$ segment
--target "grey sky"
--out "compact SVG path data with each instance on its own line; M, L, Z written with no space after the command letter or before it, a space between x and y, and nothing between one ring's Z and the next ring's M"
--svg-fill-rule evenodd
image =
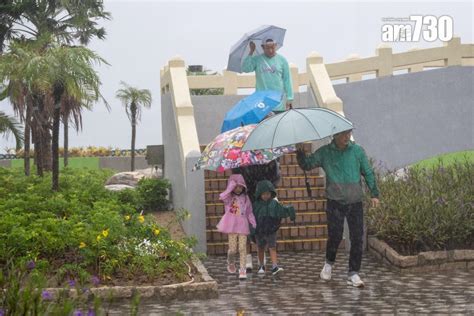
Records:
M363 56L372 56L381 39L382 18L390 17L403 18L413 14L441 16L450 15L454 20L454 33L460 37L463 43L473 43L473 2L448 2L444 3L418 2L395 3L391 2L269 2L205 2L201 1L185 2L141 1L105 1L106 9L111 12L113 20L104 22L108 35L106 41L94 41L90 46L112 65L98 68L103 84L102 92L112 108L110 113L98 103L92 112L84 112L84 129L80 134L70 131L70 146L107 146L123 148L130 148L131 127L122 106L114 96L121 80L133 86L150 89L154 98L151 110L143 110L142 120L137 129L137 148L142 148L149 144L161 144L161 128L159 78L159 70L174 56L179 55L189 64L201 64L209 69L221 71L225 68L230 47L247 31L264 24L273 24L287 29L284 47L278 52L302 69L305 65L305 58L312 51L320 52L326 62L340 61L353 53ZM441 42L421 42L413 44L392 44L394 51L403 51L414 46L421 47L441 46ZM14 144L10 135L9 139L0 138L0 152ZM8 102L1 102L0 109L9 113L11 107Z

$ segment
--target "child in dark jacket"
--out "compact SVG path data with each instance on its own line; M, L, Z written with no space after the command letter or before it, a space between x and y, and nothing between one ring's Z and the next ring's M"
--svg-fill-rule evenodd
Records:
M256 229L251 232L255 235L257 243L259 262L263 262L264 253L267 247L269 249L272 265L272 274L275 275L284 270L277 264L276 235L281 223L281 219L289 217L293 222L295 219L295 209L291 206L283 206L275 199L276 195L275 189L272 183L266 179L262 181L258 182L255 196L256 198L253 204L253 212L256 219L257 225ZM261 265L257 273L261 274L265 273L265 266Z

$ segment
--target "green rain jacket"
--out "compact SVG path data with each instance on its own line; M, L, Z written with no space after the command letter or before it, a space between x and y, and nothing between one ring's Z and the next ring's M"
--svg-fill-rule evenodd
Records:
M288 61L282 56L277 54L271 58L267 57L264 53L260 55L245 57L242 67L243 72L251 72L255 71L256 77L256 91L269 90L275 90L286 94L286 100L292 101L294 97L293 92L291 75L289 69ZM282 101L273 111L286 111L285 97Z
M257 225L255 233L258 235L267 235L276 232L279 228L281 219L289 217L293 222L295 219L295 211L293 206L284 206L274 199L276 196L276 191L272 183L266 179L262 181L258 182L255 196L256 198L253 204L253 211L256 219ZM267 201L263 201L260 197L263 192L271 192L272 198Z
M361 180L361 175L363 175L372 197L379 197L379 192L376 183L374 173L369 163L364 149L351 141L344 150L338 149L334 141L329 144L323 146L308 156L299 151L297 154L298 163L302 169L309 170L318 167L322 167L326 174L326 197L345 205L354 203L361 202L363 198L363 190Z

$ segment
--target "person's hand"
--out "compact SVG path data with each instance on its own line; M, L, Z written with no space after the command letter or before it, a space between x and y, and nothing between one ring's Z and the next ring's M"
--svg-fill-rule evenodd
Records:
M379 199L377 198L371 198L371 206L374 208L378 207L380 203Z
M253 55L254 51L255 51L256 47L255 43L252 41L251 40L249 44L250 52L249 50L249 55Z
M287 101L286 104L286 108L287 110L291 108L292 108L292 101Z

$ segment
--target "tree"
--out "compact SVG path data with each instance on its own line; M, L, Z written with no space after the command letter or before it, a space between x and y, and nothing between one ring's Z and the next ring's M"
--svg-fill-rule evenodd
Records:
M59 131L61 115L63 105L78 104L89 104L98 101L101 96L99 89L101 83L98 75L92 66L95 64L106 63L106 61L92 51L84 47L57 46L49 49L44 56L49 62L44 71L45 76L44 80L48 82L51 93L54 103L52 137L52 190L59 190L59 185L58 181L59 175Z
M12 87L10 98L13 96L14 86L12 82L22 81L24 87L28 87L27 93L33 104L32 122L32 130L35 141L35 158L39 175L41 176L43 171L43 157L50 157L52 161L52 169L53 175L52 186L53 190L58 190L59 160L59 128L62 108L68 105L77 104L89 107L102 96L99 91L100 82L99 78L93 67L94 64L107 63L102 58L92 51L84 47L72 47L50 42L45 50L43 43L31 42L13 42L8 52L0 56L0 82L9 81L8 86ZM52 140L51 151L43 149L48 147L42 143L48 137L44 132L47 128L52 130ZM72 108L68 108L68 111L79 111Z
M10 0L0 0L0 52L2 52L5 42L16 39L22 38L37 39L41 37L45 34L51 34L59 43L71 45L75 42L85 45L94 37L101 39L105 38L106 33L104 27L99 27L97 21L100 19L110 19L110 13L104 11L103 0L22 0L18 1Z
M21 148L23 140L23 134L21 130L21 125L13 118L8 116L3 112L0 111L0 134L4 134L9 135L7 134L12 133L16 141L16 147L17 149Z
M131 154L131 171L135 171L135 149L136 127L137 123L141 118L141 106L143 106L150 109L152 100L151 93L148 89L142 89L142 90L129 86L125 82L121 82L123 88L118 90L116 93L116 97L121 100L125 108L128 117L131 123L132 127Z
M14 41L37 41L41 38L49 37L60 44L71 45L76 42L85 45L94 37L104 39L106 34L104 28L98 26L98 20L103 19L110 19L110 14L104 10L103 0L0 0L0 56L6 43ZM12 102L16 112L25 123L25 173L29 175L30 116L33 120L38 119L43 125L37 124L38 130L31 128L31 132L35 146L35 162L41 166L37 170L40 175L44 166L47 171L51 169L51 125L51 118L46 111L47 107L42 106L48 101L40 100L40 96L36 96L22 106L16 106L22 103ZM81 127L81 109L63 112L63 122L65 122L65 129L68 128L69 114L73 114L76 130ZM31 110L33 99L37 101L36 111ZM68 139L69 134L65 133L65 145L67 151ZM47 49L48 42L43 42L44 49ZM66 150L66 162L67 164L67 154Z

